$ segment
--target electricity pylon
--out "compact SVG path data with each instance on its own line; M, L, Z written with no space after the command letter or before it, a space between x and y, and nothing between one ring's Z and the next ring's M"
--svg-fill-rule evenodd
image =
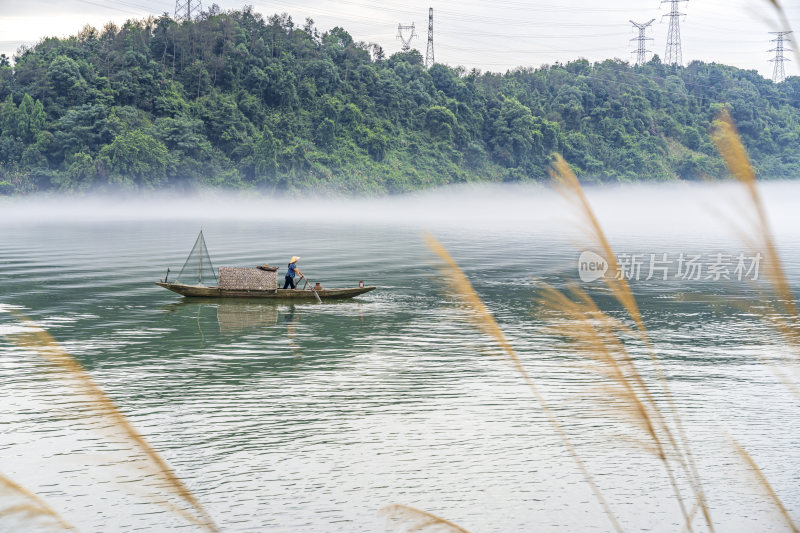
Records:
M411 26L407 25L398 24L398 32L396 37L401 40L402 44L402 51L408 51L410 47L411 40L416 36L414 23L412 22ZM404 36L403 32L409 30L411 31L407 38Z
M202 5L201 0L176 0L174 17L176 21L191 21L202 12Z
M670 19L666 47L665 58L664 63L678 66L682 65L682 52L680 30L679 24L681 14L679 10L679 6L680 2L689 0L662 0L661 4L666 3L671 3L671 9L669 15L663 15L662 18L668 16Z
M430 68L434 63L434 56L433 33L433 10L432 6L429 10L428 37L425 64L425 68Z
M646 23L638 23L630 20L631 24L637 28L639 32L638 37L631 39L631 41L637 41L638 43L636 54L637 54L636 65L643 65L646 61L646 54L651 51L646 49L646 41L652 41L655 39L646 37L646 30L656 19L652 19Z
M791 31L783 31L779 32L770 32L770 34L775 34L777 37L770 42L776 42L776 47L768 51L775 52L775 58L769 61L774 63L773 78L773 82L779 83L785 80L785 76L784 61L792 61L784 56L784 52L792 51L789 49L784 47L784 37L792 33ZM789 41L788 37L785 41Z

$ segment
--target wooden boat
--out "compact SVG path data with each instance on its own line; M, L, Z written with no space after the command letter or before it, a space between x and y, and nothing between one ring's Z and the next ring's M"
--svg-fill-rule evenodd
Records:
M250 268L224 266L219 268L219 276L213 268L203 235L202 229L176 281L169 282L169 268L166 277L155 284L187 297L229 298L286 299L292 300L303 299L338 299L351 298L375 289L375 286L335 289L313 288L306 282L306 289L279 289L277 283L277 268L266 265Z
M155 284L187 297L238 298L261 298L284 299L315 299L314 292L308 288L304 289L247 290L239 289L224 289L217 286L188 285L184 284L159 281ZM321 299L340 299L351 298L375 290L375 286L332 289L316 289L317 293Z

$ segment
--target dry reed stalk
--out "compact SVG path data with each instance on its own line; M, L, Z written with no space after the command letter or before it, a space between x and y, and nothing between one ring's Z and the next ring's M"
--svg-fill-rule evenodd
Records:
M764 273L777 300L770 301L768 307L772 313L763 311L759 313L779 331L800 356L800 318L794 296L782 265L766 214L765 208L757 186L755 173L746 150L730 115L727 110L723 110L714 122L714 129L712 133L712 139L733 176L744 185L753 211L754 226L752 235L742 237L750 248L764 253L765 264Z
M4 476L0 473L0 494L10 495L20 499L25 503L20 503L4 507L0 507L0 519L7 516L18 515L30 525L35 519L43 519L50 522L52 526L56 526L63 530L76 531L76 528L69 523L63 518L43 500L23 487Z
M751 249L764 252L766 263L765 274L776 299L771 299L767 305L768 311L759 310L755 311L775 327L793 349L796 355L800 354L800 318L794 296L782 265L766 214L766 210L759 192L754 169L731 116L727 110L722 110L715 121L712 139L732 175L745 186L754 216L754 227L752 236L743 236L744 241ZM753 459L739 443L733 440L733 446L739 456L754 474L762 488L777 507L790 529L796 533L800 532L777 494ZM797 394L797 386L782 374L775 372L791 391ZM770 0L777 10L788 27L782 7L776 0Z
M649 389L637 368L633 359L620 338L621 334L630 333L630 329L601 311L587 293L576 287L570 289L570 297L546 285L539 300L542 307L556 312L561 319L552 322L548 330L551 334L571 340L571 346L576 353L590 362L590 368L607 382L596 389L602 401L611 406L613 415L641 430L646 438L640 447L653 452L663 463L671 486L684 518L686 528L692 532L692 516L687 510L670 461L676 460L683 465L680 449L669 445L669 441L663 435L669 431L658 406L652 399ZM702 504L703 498L697 497L698 504Z
M623 360L605 359L605 365L624 364L626 380L631 380L631 388L607 390L623 395L619 397L608 397L611 401L634 405L638 402L647 408L629 411L632 422L645 424L666 469L687 527L691 531L691 516L686 508L669 461L674 458L686 475L709 530L715 531L700 478L682 422L676 409L660 363L651 342L637 303L628 283L624 276L607 275L602 278L613 296L623 307L635 325L641 340L645 346L677 431L677 438L667 422L653 395L631 357L624 348L620 351L618 345L616 352ZM614 273L619 269L615 254L575 174L560 154L556 154L550 174L562 196L575 205L585 222L584 226L591 242L599 248L609 265L609 271ZM558 309L572 313L572 319L585 319L589 316L608 316L598 310L590 297L583 291L573 290L573 296L578 296L579 304L577 309L564 308L566 299L553 298L556 292L551 290L543 302L545 306L556 305ZM614 339L615 346L619 340L613 328L606 332L605 340ZM603 350L596 340L586 343L595 350ZM633 390L638 395L635 400L627 396ZM582 355L589 355L590 350L582 350ZM589 338L583 338L584 344Z
M794 377L787 371L777 365L774 360L770 360L767 356L755 352L755 357L764 364L781 383L785 386L787 390L800 399L800 385L793 380ZM768 316L763 316L763 312L759 312L759 310L751 305L744 305L739 308L761 317L768 323L780 331L780 327L776 326L777 319L773 319ZM756 328L748 325L747 330L752 331L754 336L758 333ZM796 347L790 345L790 349Z
M545 308L557 312L561 320L551 323L547 332L571 340L571 346L581 356L592 363L590 368L604 378L609 384L600 387L603 399L613 405L615 412L625 420L645 431L655 445L653 449L660 458L666 459L668 451L661 442L660 434L663 430L663 420L651 413L653 407L643 396L645 387L632 358L622 342L619 335L629 330L623 324L603 313L585 292L576 287L570 287L571 298L550 287L543 287L543 295L539 301Z
M790 325L781 315L774 314L774 308L770 308L773 314L767 313L763 310L765 303L761 300L755 305L750 303L734 301L735 302L726 301L723 296L710 297L706 296L701 298L693 296L684 296L681 301L690 301L708 303L715 305L726 304L741 312L745 312L762 319L774 327L780 333L782 328L792 329ZM775 362L757 352L755 355L783 384L791 393L800 399L800 385L792 380L790 374L777 366ZM755 324L746 324L741 328L756 335L760 332ZM795 338L793 330L784 334L785 339ZM748 248L757 249L755 245L750 244ZM746 238L745 243L752 242ZM790 344L790 349L795 347Z
M27 327L24 332L8 335L9 339L19 346L34 351L58 370L64 378L70 378L76 382L80 392L88 398L90 408L107 422L110 427L118 431L140 452L148 459L150 471L162 481L170 492L194 510L194 514L184 509L159 500L158 503L179 514L188 521L213 532L219 531L213 521L195 497L160 456L128 421L112 401L94 382L78 361L60 347L57 341L45 331L37 326L31 319L12 309L7 310Z
M557 190L569 201L576 204L577 210L586 220L585 227L589 234L589 240L597 244L602 251L603 256L609 264L609 272L615 272L619 269L615 254L592 209L576 176L567 163L560 154L555 154L555 160L549 172L551 177L557 185ZM614 296L623 306L630 316L639 330L646 336L646 329L637 304L627 281L623 276L619 279L613 276L605 276L604 280Z
M518 356L494 318L456 262L439 242L427 231L424 236L427 245L444 262L440 267L441 274L447 283L452 293L468 310L467 316L476 328L489 337L499 346L506 357L521 375L530 389L569 453L579 468L582 474L616 531L622 531L621 527L591 475L551 409L522 364Z
M771 501L776 505L779 511L789 527L795 533L800 533L800 531L797 526L793 521L787 510L769 482L768 481L762 471L744 448L739 445L737 441L733 441L733 446L739 455L756 477L759 483L769 496Z
M412 507L399 504L393 504L383 508L378 512L403 531L410 533L414 532L425 533L467 533L469 532L456 524L430 513Z

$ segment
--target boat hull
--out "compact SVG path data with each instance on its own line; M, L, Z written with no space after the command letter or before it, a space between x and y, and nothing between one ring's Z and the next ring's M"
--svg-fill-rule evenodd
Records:
M283 299L291 300L300 299L315 299L314 291L307 289L278 289L274 291L221 289L217 287L195 286L174 283L156 282L157 285L187 297L222 298L238 298ZM316 291L321 299L340 299L351 298L376 289L375 285L367 287L363 287L335 289L322 289Z

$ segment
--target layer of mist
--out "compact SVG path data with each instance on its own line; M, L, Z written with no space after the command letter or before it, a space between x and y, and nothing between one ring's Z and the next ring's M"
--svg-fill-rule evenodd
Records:
M218 191L186 195L156 193L133 196L35 196L0 199L0 221L4 226L35 223L169 220L195 220L199 222L216 220L293 221L312 223L385 224L435 229L441 227L465 227L522 233L571 234L580 230L580 223L572 209L555 190L540 185L469 185L453 186L401 196L363 199L292 199L258 196L247 193ZM747 205L741 186L734 183L668 183L586 187L587 195L604 228L612 235L651 233L655 235L735 235L738 228L748 228L747 214L741 211ZM795 200L800 192L800 184L789 182L769 182L760 186L775 232L789 236L800 221L796 215Z

